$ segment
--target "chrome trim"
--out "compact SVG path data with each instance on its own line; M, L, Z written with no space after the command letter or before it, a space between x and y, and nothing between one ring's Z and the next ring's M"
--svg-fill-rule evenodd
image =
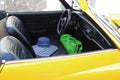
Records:
M106 49L108 50L104 50L100 51L102 50L96 51L92 51L87 53L85 52L81 54L70 55L60 56L55 57L57 56L53 57L41 58L29 59L23 60L13 61L9 61L4 64L10 64L23 63L29 62L42 61L40 60L44 61L42 60L47 61L49 61L59 59L64 59L64 60L68 58L77 57L86 55L99 54L105 52L109 52L119 50L117 49Z

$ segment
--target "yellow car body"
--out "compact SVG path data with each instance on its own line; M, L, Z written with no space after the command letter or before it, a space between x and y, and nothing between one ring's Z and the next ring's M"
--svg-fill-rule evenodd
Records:
M90 52L85 54L80 54L68 56L64 56L47 58L36 59L26 60L15 61L3 62L5 63L0 66L0 80L120 80L120 45L120 41L115 38L111 33L107 31L104 27L96 18L90 10L86 2L86 0L78 0L82 10L83 11L89 15L101 28L106 34L110 37L117 47L117 49L109 49L107 50Z
M3 68L0 75L0 80L25 80L23 79L30 80L77 80L83 79L82 80L101 80L114 80L112 79L119 80L120 78L119 74L120 72L120 53L119 55L120 51L118 50L105 50L107 51L102 51L91 53L93 54L78 55L68 57L56 58L51 58L41 59L26 61L10 62L3 65Z

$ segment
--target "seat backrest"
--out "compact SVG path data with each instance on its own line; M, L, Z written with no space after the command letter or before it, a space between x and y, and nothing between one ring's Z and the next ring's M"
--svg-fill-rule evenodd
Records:
M19 18L18 18L15 16L9 16L7 19L6 23L6 27L7 31L10 36L13 36L20 40L30 51L31 49L31 52L34 52L31 45L30 40L30 38L28 37L30 37L28 33L25 29L22 23ZM33 55L34 57L36 56L34 55Z
M7 36L3 38L0 40L0 54L2 55L2 59L4 60L8 60L6 61L11 60L15 60L24 59L33 58L32 54L33 53L29 51L18 39L12 36Z

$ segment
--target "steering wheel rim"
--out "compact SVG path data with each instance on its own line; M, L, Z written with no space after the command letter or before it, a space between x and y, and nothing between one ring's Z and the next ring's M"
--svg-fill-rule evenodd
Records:
M67 10L64 11L61 16L58 22L57 28L57 32L59 35L63 34L68 26L71 19L71 11L67 9Z

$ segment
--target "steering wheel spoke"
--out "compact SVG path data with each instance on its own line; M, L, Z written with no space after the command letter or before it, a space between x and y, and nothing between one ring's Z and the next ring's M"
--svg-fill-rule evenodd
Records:
M68 26L71 19L71 14L70 10L67 10L63 12L59 20L57 27L57 32L59 35L63 34Z

